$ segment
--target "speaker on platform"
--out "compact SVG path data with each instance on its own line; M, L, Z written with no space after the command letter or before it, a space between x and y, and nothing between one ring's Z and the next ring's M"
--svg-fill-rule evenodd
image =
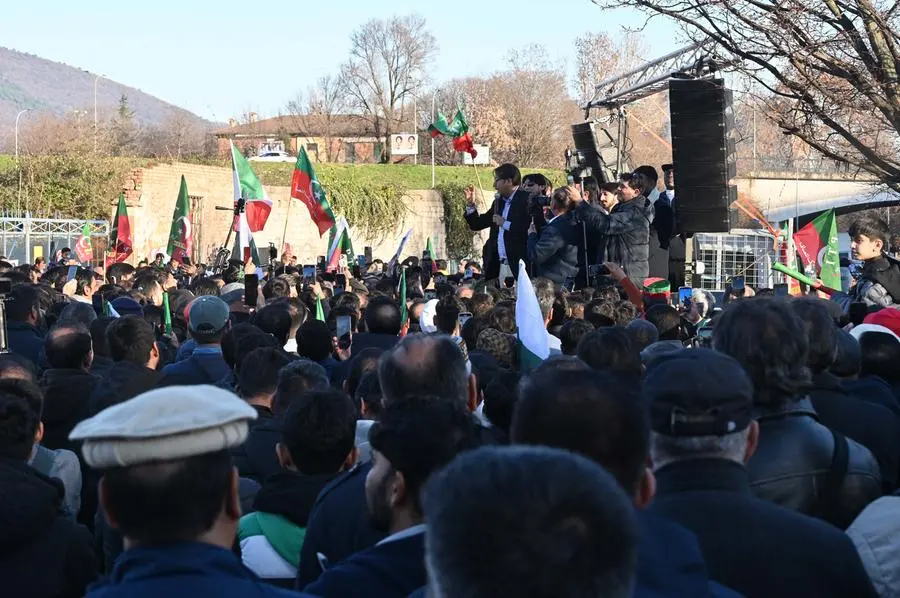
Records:
M728 232L730 228L730 206L737 198L736 188L731 183L736 174L735 145L732 136L734 125L731 91L726 89L722 79L679 80L670 81L669 94L676 199L674 205L680 229L684 233L707 232Z
M609 165L616 163L617 151L615 141L608 131L595 121L588 121L581 123L571 125L575 151L581 156L579 162L591 169L591 173L601 184L614 180Z

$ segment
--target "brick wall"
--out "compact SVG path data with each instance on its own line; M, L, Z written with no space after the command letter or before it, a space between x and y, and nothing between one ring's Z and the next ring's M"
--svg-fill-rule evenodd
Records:
M145 257L151 258L158 249L165 250L181 177L185 176L189 194L194 197L194 245L196 254L204 261L224 242L232 216L232 212L215 210L216 206L233 207L233 187L231 170L222 168L182 163L175 163L134 170L123 186L131 219L134 247L133 264ZM393 232L382 239L364 239L355 230L352 238L355 250L361 254L365 245L371 245L375 257L387 261L392 256L403 233L410 228L414 229L404 255L422 255L428 236L432 238L438 257L446 257L442 200L437 192L431 190L411 191L406 201L409 208L404 220L397 222ZM326 254L327 234L320 238L305 206L300 202L289 198L289 187L266 186L274 207L264 230L254 236L261 252L273 241L280 248L287 218L286 242L290 243L300 263L314 263L317 256ZM115 215L115 203L111 206L110 219ZM483 241L476 240L476 247L481 247ZM288 202L292 202L288 217Z

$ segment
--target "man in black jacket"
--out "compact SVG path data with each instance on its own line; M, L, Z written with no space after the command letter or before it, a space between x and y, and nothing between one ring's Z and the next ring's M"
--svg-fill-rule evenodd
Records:
M576 229L569 214L570 205L574 205L575 198L578 194L574 188L567 187L555 190L551 199L550 210L553 216L539 233L534 224L530 225L527 246L527 261L533 265L535 276L547 278L561 287L570 289L578 272L578 243L577 234L581 228Z
M32 361L36 369L42 366L43 334L38 327L40 320L40 306L38 292L31 286L23 283L15 285L8 294L5 301L5 310L7 321L7 340L10 352L18 354Z
M744 463L752 458L760 437L760 425L753 419L754 388L739 362L721 353L702 348L660 356L649 364L645 386L651 408L651 455L657 482L657 494L650 511L684 525L698 537L711 578L750 597L835 596L873 597L877 596L850 538L833 526L754 497Z
M118 319L110 324L106 332L107 341L114 364L97 385L91 395L91 413L94 414L108 407L125 401L155 387L161 376L156 370L160 357L160 353L156 343L156 337L152 325L139 316L130 315Z
M518 262L525 257L528 230L532 219L528 211L529 193L519 188L521 181L521 173L514 164L503 164L494 170L494 187L497 194L490 210L482 215L478 213L474 200L474 186L466 188L466 199L465 218L472 231L479 231L490 228L490 237L483 250L484 276L487 280L502 278L508 267L511 276L518 277Z
M649 257L650 223L652 219L653 207L641 193L641 182L630 174L624 174L619 188L620 200L607 215L598 207L593 206L577 198L576 214L586 224L588 237L599 235L605 237L605 260L621 266L629 278L639 285L649 275Z
M3 580L3 596L60 597L83 596L88 585L96 579L98 572L97 560L93 550L93 539L87 530L65 518L60 509L64 490L58 480L43 476L27 465L40 422L40 390L32 383L21 380L1 380L0 385L0 410L4 414L0 421L0 576Z
M44 432L42 445L50 449L66 449L78 452L78 445L67 438L76 424L90 416L90 397L99 379L90 372L93 356L91 334L79 324L65 324L52 329L45 341L45 353L48 366L40 381L44 394L43 414Z
M760 423L760 441L753 457L747 464L751 487L755 495L801 513L818 517L842 529L846 528L866 505L881 496L883 487L879 464L867 448L822 425L811 401L805 394L811 382L807 361L809 347L803 324L787 305L777 299L764 297L731 303L716 320L713 335L713 348L736 359L748 373L754 388L754 418Z

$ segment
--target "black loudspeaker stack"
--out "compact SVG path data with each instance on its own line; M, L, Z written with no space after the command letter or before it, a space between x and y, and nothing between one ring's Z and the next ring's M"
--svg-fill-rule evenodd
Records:
M732 136L734 121L731 90L726 90L723 79L701 79L697 80L672 80L669 85L673 162L675 170L675 197L674 206L680 229L683 233L710 232L728 232L730 228L730 207L737 198L737 190L732 181L736 175L735 148Z

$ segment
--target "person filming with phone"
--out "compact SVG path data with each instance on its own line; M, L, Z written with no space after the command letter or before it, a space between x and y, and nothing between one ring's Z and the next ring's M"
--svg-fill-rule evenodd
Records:
M527 260L533 264L535 276L547 278L560 286L570 289L578 272L578 235L581 231L580 227L575 227L569 213L579 195L578 190L570 186L555 190L550 201L549 210L552 216L544 227L538 232L533 222L530 227L527 245Z

